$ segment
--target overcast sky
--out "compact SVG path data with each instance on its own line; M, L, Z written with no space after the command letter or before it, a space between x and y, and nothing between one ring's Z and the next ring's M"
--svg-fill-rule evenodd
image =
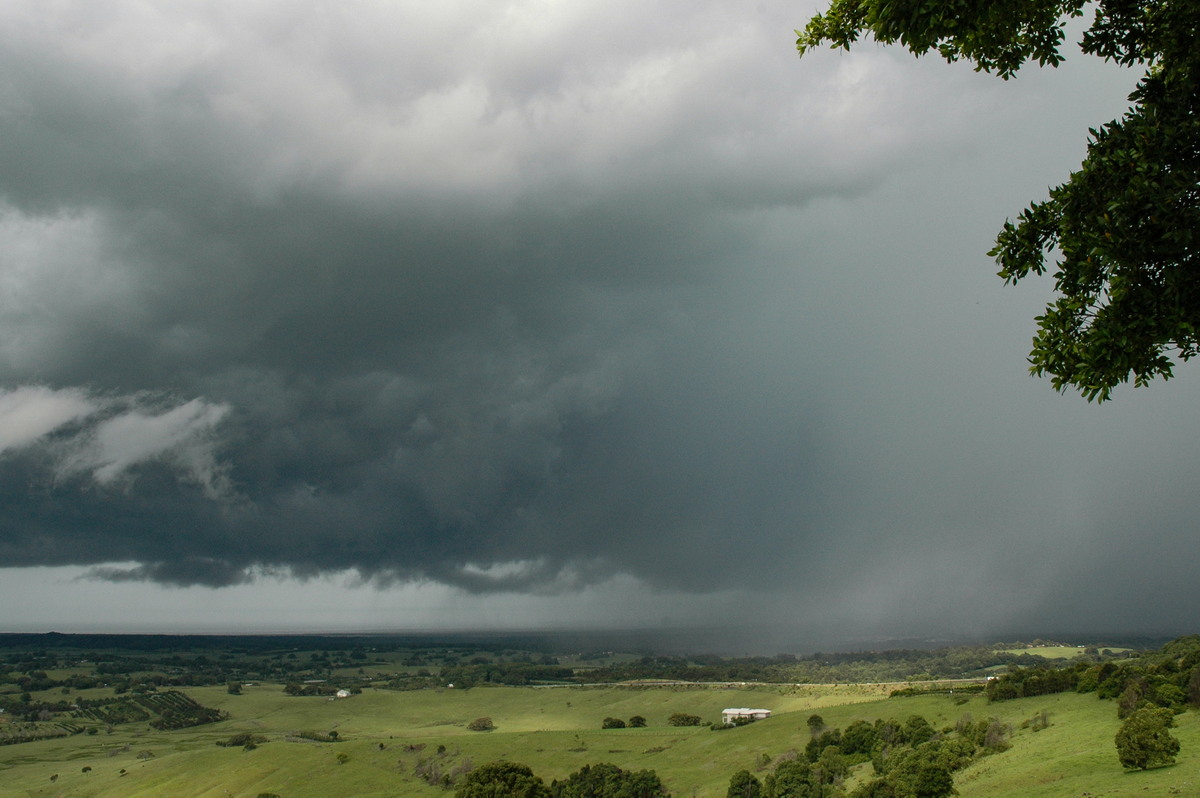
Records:
M1097 407L1028 376L1025 356L1049 284L1004 287L986 253L999 226L1079 165L1089 129L1119 115L1138 75L1070 51L1062 69L1026 71L1010 82L892 49L795 54L793 31L818 9L816 2L671 0L266 1L0 0L0 607L2 630L229 631L671 626L762 623L792 633L985 635L1011 629L1194 631L1197 439L1198 366Z

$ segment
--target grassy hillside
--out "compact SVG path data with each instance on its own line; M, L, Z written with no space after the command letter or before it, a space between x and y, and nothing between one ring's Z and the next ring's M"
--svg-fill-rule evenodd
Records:
M1114 703L1074 692L987 705L985 698L939 695L886 699L887 687L833 686L748 689L509 688L400 692L370 690L346 700L284 696L280 685L260 685L235 696L218 687L186 689L199 703L230 712L229 721L163 733L142 724L117 725L112 732L0 747L0 798L35 796L198 796L252 798L265 791L287 798L326 798L330 796L451 796L450 792L427 785L413 772L419 763L447 772L501 758L525 762L547 781L564 776L585 764L606 761L631 769L654 768L677 797L723 798L730 774L741 768L756 770L764 753L773 758L808 741L807 717L816 710L830 726L844 727L854 720L924 715L936 728L951 727L966 712L978 719L994 715L1016 728L1011 751L989 757L958 774L955 781L963 798L1003 796L1128 796L1200 794L1200 716L1190 712L1179 717L1180 761L1175 767L1125 774L1116 760L1113 738L1118 725ZM667 716L681 710L713 721L728 706L766 707L775 713L770 719L728 732L666 726ZM628 718L636 713L648 719L648 729L600 730L604 716ZM253 732L269 739L254 750L214 745L238 732ZM339 743L319 743L295 736L302 731L338 732ZM1045 709L1052 725L1037 733L1019 726ZM469 732L464 725L479 716L493 717L495 732Z

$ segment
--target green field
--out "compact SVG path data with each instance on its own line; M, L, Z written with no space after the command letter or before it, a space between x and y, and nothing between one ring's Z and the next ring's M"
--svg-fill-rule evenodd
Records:
M449 772L501 758L524 762L547 781L564 776L588 763L611 762L628 769L654 768L676 796L723 798L730 775L743 768L755 771L764 753L771 757L803 747L810 737L805 719L816 710L830 726L843 727L858 719L925 717L937 728L951 727L966 712L978 719L994 716L1015 727L1012 750L983 759L955 776L963 798L1002 796L1131 796L1200 794L1200 723L1195 712L1179 716L1176 734L1183 746L1177 766L1126 774L1116 760L1113 738L1118 725L1114 703L1070 692L988 705L983 696L932 695L887 699L887 686L819 686L728 689L702 688L486 688L400 692L370 689L345 700L285 696L277 683L246 687L242 696L229 695L223 687L185 689L200 704L229 711L228 721L164 733L142 724L123 724L108 732L0 747L0 798L23 796L199 796L252 798L265 791L286 798L341 796L449 796L453 793L427 785L413 773L419 762ZM682 710L713 721L728 706L766 707L774 716L746 727L720 732L667 726L667 716ZM649 721L647 729L600 730L604 716L627 718L637 713ZM268 738L254 750L214 745L241 731ZM302 731L338 732L338 743L318 743L295 736ZM468 732L465 724L479 716L493 717L495 732ZM1019 726L1045 709L1051 726L1037 733ZM868 778L870 764L858 768Z
M1023 654L1035 655L1050 660L1061 660L1072 659L1085 655L1085 646L1032 646L1034 647L998 649L1002 653L1018 655ZM1130 649L1121 647L1110 647L1104 646L1099 649L1112 654L1130 651Z

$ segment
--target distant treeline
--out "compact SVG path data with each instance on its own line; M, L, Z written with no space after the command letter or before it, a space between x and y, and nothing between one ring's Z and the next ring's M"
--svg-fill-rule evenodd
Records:
M16 690L0 691L0 707L31 704L31 695L57 689L64 693L104 686L119 694L164 688L244 683L300 683L324 680L335 687L381 687L410 690L454 686L613 683L647 680L704 682L819 683L895 682L984 677L1006 669L1046 666L1050 663L1033 650L1009 652L994 646L959 646L933 650L915 649L731 658L712 655L684 656L646 656L616 663L613 651L570 655L571 667L549 653L493 646L411 648L412 639L404 638L405 648L388 650L390 638L289 636L256 637L53 635L0 635L0 685L14 685ZM1112 655L1090 647L1068 662L1087 666L1125 657L1136 659L1136 651ZM4 648L21 641L39 644L38 649ZM56 679L48 673L67 669ZM298 648L323 644L332 648ZM1029 677L1054 680L1064 676Z
M580 679L596 682L612 682L642 679L651 679L719 682L736 681L782 683L857 683L983 677L1002 666L1036 665L1047 662L1044 658L1028 652L1017 654L1003 652L987 646L969 646L927 650L900 650L873 652L817 653L808 657L780 656L731 659L710 656L690 657L645 657L636 661L599 667L579 674Z

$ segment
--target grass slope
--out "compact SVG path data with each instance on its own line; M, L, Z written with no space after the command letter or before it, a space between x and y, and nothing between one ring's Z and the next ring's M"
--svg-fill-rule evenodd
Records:
M1114 703L1100 701L1093 695L1061 694L989 705L979 695L962 704L947 695L886 699L886 686L822 686L761 689L487 688L399 693L372 689L344 701L284 696L279 685L260 685L232 697L222 687L186 690L200 703L230 711L230 721L171 732L157 732L140 723L117 727L112 733L0 747L0 798L43 796L255 798L262 791L290 798L324 798L328 796L448 796L452 794L424 783L413 772L420 761L448 770L503 758L527 763L548 782L590 763L608 761L629 769L654 768L678 798L723 798L730 776L740 768L755 770L763 753L773 758L808 741L807 717L817 711L829 726L844 727L855 720L923 715L937 728L950 727L966 712L977 719L995 716L1017 728L1012 751L987 758L957 775L956 784L963 798L1078 795L1109 796L1200 794L1200 716L1190 712L1179 717L1180 761L1175 767L1126 774L1117 762L1113 740L1118 724ZM666 726L667 716L680 710L715 720L727 706L766 707L775 713L770 719L728 732ZM246 730L270 739L254 750L218 747L214 743ZM646 729L600 730L605 716L628 718L636 713L649 719ZM296 739L295 732L337 730L341 743L318 743ZM464 724L484 714L492 717L498 729L488 733L469 732ZM1052 726L1037 733L1018 727L1045 709Z

